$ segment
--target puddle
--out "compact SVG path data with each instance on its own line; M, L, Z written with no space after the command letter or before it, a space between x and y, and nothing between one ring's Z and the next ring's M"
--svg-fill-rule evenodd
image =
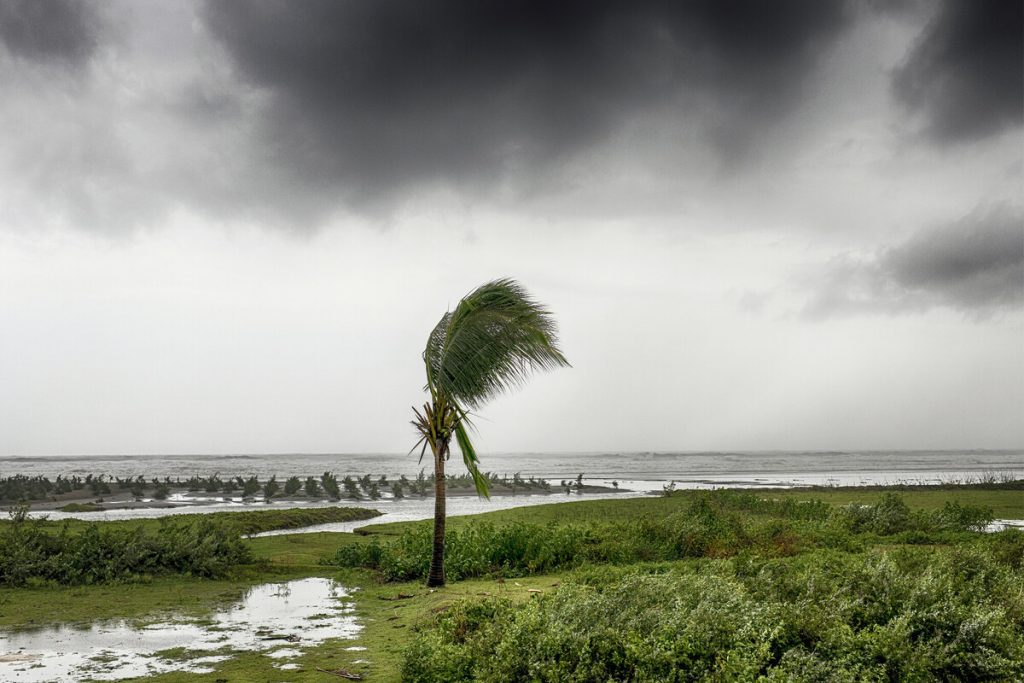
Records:
M360 629L353 616L351 603L345 601L349 591L330 579L309 578L282 583L266 584L252 587L241 601L214 612L201 620L184 619L177 623L163 622L140 627L124 620L106 621L83 627L66 626L0 633L0 680L32 682L72 682L84 679L112 680L177 671L208 673L213 671L213 665L229 658L232 650L262 650L281 661L280 667L294 668L284 661L301 655L301 648L312 646L332 638L354 639Z

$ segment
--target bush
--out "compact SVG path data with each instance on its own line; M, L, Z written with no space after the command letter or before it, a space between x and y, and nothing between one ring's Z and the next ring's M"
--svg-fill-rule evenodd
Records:
M938 528L953 531L983 531L993 522L994 516L993 511L989 508L985 508L969 505L962 505L953 501L944 503L943 508L931 516L931 523Z
M844 508L845 516L847 522L854 533L872 532L884 535L891 534L911 529L911 510L897 493L885 493L877 504L873 505L853 504Z
M1020 574L995 561L992 554L971 548L940 551L914 549L880 555L849 555L825 550L795 558L753 560L749 558L653 568L656 573L619 568L577 572L554 593L518 604L506 599L456 603L419 634L406 653L402 674L405 681L701 681L724 680L806 681L919 680L1017 680L1024 675L1024 607Z
M1024 569L1024 532L1013 529L1006 529L997 533L987 535L987 544L997 561L1015 569Z
M485 523L459 530L450 530L446 536L445 559L446 576L451 580L487 575L517 576L573 565L599 553L588 553L587 547L596 545L597 540L585 528L576 526L543 526L519 523L500 527ZM422 525L406 531L394 541L384 544L375 539L365 544L344 545L329 562L343 567L362 567L380 570L386 580L401 581L423 578L428 572L432 548L432 528Z
M68 524L63 524L56 533L49 531L43 521L28 518L25 509L12 512L12 518L0 534L0 585L18 586L39 581L65 585L132 581L155 574L171 573L210 578L225 576L234 565L253 562L250 552L233 528L204 517L184 523L167 518L161 519L156 533L148 533L141 524L132 528L91 524L79 533L70 533Z
M331 500L340 500L340 490L338 485L336 476L330 472L324 472L320 482L324 492L328 495Z
M265 501L269 502L279 491L280 487L276 480L276 476L271 476L264 484L262 488Z
M982 531L995 519L992 509L946 501L941 510L930 512L923 511L913 512L898 494L887 491L875 505L854 504L842 509L839 516L853 533L875 533L881 535L891 535L906 532L933 533L945 531L955 532L972 531Z
M307 496L312 497L319 497L321 494L320 485L316 479L308 476L304 484L304 490Z

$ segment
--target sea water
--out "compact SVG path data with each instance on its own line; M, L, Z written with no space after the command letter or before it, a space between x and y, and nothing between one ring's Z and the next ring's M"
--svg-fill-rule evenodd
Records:
M589 480L620 480L738 484L781 484L826 483L847 484L892 483L900 481L937 482L1007 473L1024 477L1024 449L1007 450L832 451L669 452L481 453L482 469L500 474L542 477L549 480L574 479L581 473ZM421 469L432 470L428 457L420 462L416 455L386 453L296 454L162 455L12 456L0 458L0 476L22 475L35 476L105 474L109 476L182 477L219 475L225 477L256 475L260 477L317 476L328 470L340 475L415 476ZM458 471L457 454L451 463L451 471Z

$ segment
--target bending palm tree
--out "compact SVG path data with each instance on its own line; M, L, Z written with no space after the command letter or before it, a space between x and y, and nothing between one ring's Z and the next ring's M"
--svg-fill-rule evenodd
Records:
M452 438L457 442L465 464L473 479L478 495L488 496L488 481L479 471L478 460L467 430L469 410L478 408L498 394L523 384L532 372L570 365L557 347L554 321L550 313L530 298L518 283L507 278L485 284L464 297L454 309L443 316L429 336L423 356L430 398L421 411L413 409L417 418L412 422L422 436L414 448L422 445L421 460L428 446L434 457L435 489L435 514L433 550L427 586L444 586L445 508L445 462L449 457Z

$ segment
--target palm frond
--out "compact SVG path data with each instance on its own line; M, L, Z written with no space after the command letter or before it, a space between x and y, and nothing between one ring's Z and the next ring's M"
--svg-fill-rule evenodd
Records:
M424 388L433 394L435 390L434 385L434 369L441 366L443 359L443 353L445 349L448 329L452 316L452 312L446 312L435 326L429 335L427 345L423 355L424 360L427 370L427 384Z
M524 383L533 372L570 365L557 346L556 326L550 312L533 300L517 282L509 279L499 279L481 286L462 299L454 310L445 314L431 333L423 357L427 367L428 387L471 408L476 408L495 396Z
M489 491L488 480L479 470L479 461L475 449L470 441L468 433L462 421L460 421L457 426L455 432L457 442L462 453L465 465L473 480L477 494L489 499Z
M414 407L412 408L416 417L411 423L416 429L421 436L410 451L410 454L415 451L417 447L422 447L418 462L422 462L426 450L431 441L433 431L431 423L428 416L432 416L431 407L429 403L424 405L424 411L422 413Z

